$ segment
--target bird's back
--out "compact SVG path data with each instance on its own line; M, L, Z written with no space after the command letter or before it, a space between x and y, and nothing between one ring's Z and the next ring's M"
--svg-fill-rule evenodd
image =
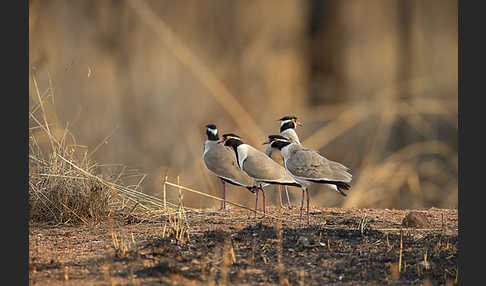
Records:
M313 150L301 148L295 148L290 153L290 154L285 162L286 167L291 174L297 177L305 179L320 179L332 181L350 182L352 177L351 173L348 173L349 169L340 163L329 160Z

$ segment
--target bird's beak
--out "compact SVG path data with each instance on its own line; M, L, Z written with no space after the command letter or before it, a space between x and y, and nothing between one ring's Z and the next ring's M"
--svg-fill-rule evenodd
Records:
M225 141L224 137L221 137L218 141L217 143L219 144L224 142Z
M303 126L303 125L300 121L296 120L296 122L295 120L296 126Z
M263 145L272 143L271 142L271 141L269 138L267 141L263 142L262 146Z

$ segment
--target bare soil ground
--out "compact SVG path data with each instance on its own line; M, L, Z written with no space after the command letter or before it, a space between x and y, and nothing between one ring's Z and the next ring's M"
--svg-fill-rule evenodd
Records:
M322 208L311 211L311 224L299 225L299 211L296 206L291 210L269 207L265 218L255 217L252 212L240 209L232 209L221 212L206 210L185 212L190 230L190 239L182 243L173 237L163 239L162 234L168 218L160 214L147 220L140 220L135 217L98 224L86 224L70 226L31 224L29 232L29 277L31 285L222 285L227 284L250 285L318 285L329 284L352 285L457 285L458 269L458 210L432 208L416 211L425 215L428 224L415 227L402 227L402 221L411 210Z

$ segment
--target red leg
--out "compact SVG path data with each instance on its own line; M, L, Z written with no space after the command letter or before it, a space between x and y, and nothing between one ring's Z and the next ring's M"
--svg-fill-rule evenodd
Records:
M260 190L262 191L263 201L263 207L264 217L266 213L266 199L263 187L262 186L261 184L260 186Z
M284 186L287 198L289 209L292 209L292 206L290 202L288 191L287 186Z
M309 192L308 188L306 188L307 202L307 224L311 223L310 222L309 211L309 207L310 201Z
M278 193L280 205L281 208L285 208L284 207L282 200L281 189L281 185L277 185L278 187Z
M255 218L256 218L258 206L258 195L259 189L257 186L255 189L256 200L255 203Z
M304 186L302 189L302 197L301 201L300 214L300 224L302 224L302 214L304 201L305 191Z
M222 197L223 201L221 201L221 205L220 210L225 210L226 208L225 191L225 181L223 180L221 180L222 184Z

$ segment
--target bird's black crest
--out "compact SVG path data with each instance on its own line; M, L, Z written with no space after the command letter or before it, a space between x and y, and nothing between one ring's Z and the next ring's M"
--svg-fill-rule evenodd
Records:
M268 137L270 141L270 145L272 148L276 148L279 150L288 145L291 144L291 141L287 138L281 135L269 135Z
M236 137L241 139L241 138L240 136L233 133L229 133L221 135L224 136L222 137L226 139L228 136L232 137Z
M288 141L290 140L288 138L281 135L269 135L268 138L273 141L275 139L280 139Z
M290 120L294 119L295 121L297 118L296 116L290 115L291 116L286 116L279 119L281 121Z

